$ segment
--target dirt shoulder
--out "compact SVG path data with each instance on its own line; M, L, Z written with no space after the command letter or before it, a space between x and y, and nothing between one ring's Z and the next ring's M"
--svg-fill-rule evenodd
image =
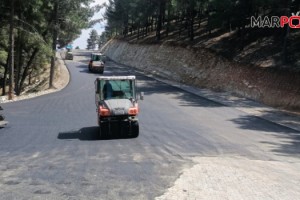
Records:
M225 199L238 200L242 199L247 200L258 199L263 200L268 199L285 200L296 199L300 194L299 188L296 183L300 181L300 177L298 171L300 164L299 162L286 162L274 161L252 160L241 157L197 157L193 158L195 165L191 168L186 168L172 186L161 196L154 199L159 200L165 200L163 199L173 200L182 199L180 200L197 199L201 200L210 199Z
M46 67L48 68L41 74L40 73L39 79L36 83L31 86L26 88L22 93L20 96L14 96L13 100L8 100L8 96L1 96L0 99L0 103L12 102L32 98L51 93L59 91L66 87L68 85L70 78L70 74L60 53L56 53L56 58L55 75L53 83L53 88L49 89L49 79L50 67Z

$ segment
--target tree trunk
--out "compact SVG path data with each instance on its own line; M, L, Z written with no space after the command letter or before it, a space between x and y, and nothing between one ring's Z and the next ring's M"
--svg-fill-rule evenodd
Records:
M16 95L20 95L21 91L19 87L20 78L21 74L21 72L23 65L23 54L22 56L23 48L23 35L22 31L18 31L17 46L16 54L18 59L17 60L16 67L17 65L16 74L16 79L15 83ZM22 15L20 12L19 17L21 19L23 19ZM19 23L19 26L22 27L23 23Z
M169 31L170 28L171 16L171 2L172 1L168 0L168 16L167 21L166 34L167 38L169 33L170 29Z
M202 12L201 5L202 7L201 2L198 8L198 17L199 21L198 25L198 29L200 29L201 25Z
M192 14L190 21L190 41L193 41L194 39L194 14L192 10L191 12L191 16Z
M23 64L23 58L22 53L23 45L21 41L19 40L22 40L22 36L19 36L18 38L18 42L17 51L18 59L16 73L16 79L15 83L16 91L16 95L20 95L21 91L20 92L19 84L21 73L22 68Z
M137 32L137 39L139 39L140 35L140 25L138 23Z
M4 74L4 78L2 86L2 95L5 96L6 94L6 87L7 85L6 86L7 79L6 81L7 75L9 72L9 65L10 53L9 51L7 58L5 69Z
M159 12L157 21L156 34L156 40L159 41L160 41L161 37L161 34L160 34L162 27L162 22L164 10L164 0L161 0L159 4Z
M9 94L8 99L11 100L13 99L14 83L14 0L11 0L11 4L10 21L10 26L9 37L10 53L9 66L10 71L9 78Z
M54 7L54 16L55 20L54 21L52 42L52 53L51 62L50 73L49 88L52 88L53 86L54 73L55 65L55 60L56 54L55 56L56 50L57 39L58 33L58 1L56 1Z
M284 64L288 63L289 58L288 57L288 42L290 33L290 29L289 25L286 25L285 29L285 33L283 37L283 41L282 56L282 60ZM289 17L290 17L290 12L291 12L290 10L291 0L289 0L285 2L285 9L286 7L285 12L286 12L285 15Z
M153 31L154 30L153 25L154 27L154 23L153 14L151 17L151 29L149 30Z
M210 36L211 34L211 25L210 22L211 24L210 20L211 21L210 17L210 13L208 13L207 26L207 30Z
M194 21L195 15L196 11L195 13L194 8L195 6L194 1L190 1L188 5L189 25L189 33L190 41L193 41L194 39Z
M38 48L35 48L28 61L24 69L21 79L19 87L20 91L24 90L23 89L23 86L26 78L28 74L28 71L33 62L35 57L37 54L39 50Z

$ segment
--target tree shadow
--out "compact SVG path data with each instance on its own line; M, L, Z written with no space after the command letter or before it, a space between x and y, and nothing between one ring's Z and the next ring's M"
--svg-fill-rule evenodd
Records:
M85 127L78 130L74 130L65 132L60 132L57 137L58 139L65 140L74 140L76 139L84 141L106 140L125 139L129 139L132 137L124 135L120 135L119 132L115 131L114 131L110 134L104 133L105 136L101 136L99 132L99 128L98 126L94 126L92 127Z
M83 69L78 72L82 73L95 74L97 73L90 72L88 69Z
M82 69L78 72L83 73L94 74L98 76L101 76L99 75L103 76L103 73L101 73L97 71L93 70L95 71L90 71L87 65L80 65L76 67L80 69ZM107 72L107 69L105 68L104 67L104 72L108 73Z
M278 143L267 141L263 141L262 143L274 146L275 147L272 151L280 155L285 155L290 156L288 155L293 155L300 158L300 134L298 133L293 133L295 134L284 135L280 135L276 136L283 142ZM287 142L288 141L290 142Z
M300 132L282 125L276 123L268 120L263 116L261 117L259 117L251 115L246 115L248 116L243 116L239 118L231 120L229 121L235 122L233 123L238 124L241 129L253 130L258 131L271 132L287 134L293 134L297 133L300 134Z
M88 65L77 65L76 68L88 69Z
M273 149L271 151L281 155L290 156L292 155L300 157L300 132L296 130L290 128L283 125L278 124L265 119L263 118L268 116L266 115L270 115L272 114L268 113L264 115L266 116L259 117L253 116L249 116L251 115L240 117L241 118L230 120L232 121L237 124L238 124L240 128L249 130L260 131L271 133L274 133L274 135L277 139L276 142L272 141L263 141L260 143L272 145ZM262 133L260 134L264 134L266 133Z

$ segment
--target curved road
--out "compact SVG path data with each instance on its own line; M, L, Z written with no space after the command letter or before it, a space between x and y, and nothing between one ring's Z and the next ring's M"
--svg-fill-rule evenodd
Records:
M180 90L137 73L131 69L108 61L105 74L137 74L139 90L145 92L145 100L140 102L140 136L135 139L117 139L103 140L97 136L97 125L94 98L94 81L97 74L89 73L85 62L66 61L71 74L71 80L68 86L60 92L12 103L3 104L5 116L10 123L8 127L0 129L0 199L131 199L154 199L167 191L181 174L183 169L191 168L194 164L194 158L208 157L214 157L222 159L231 158L241 158L260 161L299 162L299 133L295 131L255 117L250 116L242 112ZM76 56L83 58L86 52L77 52Z

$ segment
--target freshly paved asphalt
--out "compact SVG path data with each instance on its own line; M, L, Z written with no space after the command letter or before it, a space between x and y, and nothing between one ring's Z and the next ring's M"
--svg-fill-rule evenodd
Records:
M131 69L112 62L107 62L105 75L118 74L137 74L139 90L145 92L145 100L139 102L141 112L139 116L140 124L140 136L135 139L99 139L94 100L94 80L97 75L87 72L87 64L74 61L66 61L71 74L71 80L68 86L59 92L17 102L2 104L6 118L10 123L6 128L0 129L0 199L131 199L152 199L163 194L171 186L180 175L183 169L193 166L193 157L244 157L249 159L265 161L271 160L289 162L299 161L300 150L299 145L300 139L299 132L270 122L198 96L183 91L137 73ZM83 51L76 56L82 56Z

